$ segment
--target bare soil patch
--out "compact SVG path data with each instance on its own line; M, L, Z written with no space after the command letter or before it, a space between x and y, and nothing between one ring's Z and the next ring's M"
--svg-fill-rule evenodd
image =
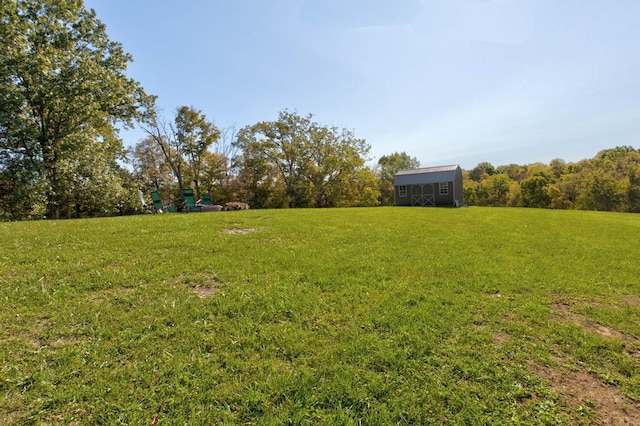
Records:
M251 233L256 231L256 229L254 228L232 228L228 229L224 229L219 232L221 232L229 234L246 234Z
M201 299L205 299L214 296L220 291L222 284L213 274L209 275L205 274L202 274L194 278L189 284L191 292L192 291Z
M8 341L21 341L25 344L31 346L36 350L44 345L41 337L46 329L50 326L51 322L49 318L42 318L34 321L30 322L31 330L25 330L15 331L12 336L9 337Z
M508 333L504 332L497 332L492 335L492 339L495 346L501 347L508 343L511 339L511 337Z
M636 358L640 358L640 340L633 336L621 332L617 330L598 323L592 320L587 316L575 313L571 311L572 303L557 303L552 306L555 312L556 318L562 321L570 321L579 326L585 329L599 334L606 337L620 340L624 342L625 350L627 354ZM595 303L592 303L591 306L599 306Z
M87 341L91 339L83 339L78 336L66 335L58 338L50 343L49 346L56 349L65 347L78 345Z
M207 285L196 285L191 287L191 289L199 298L204 299L215 296L220 290L219 285L205 284Z
M577 409L584 409L595 413L594 424L611 425L633 425L640 424L640 404L629 399L616 387L603 383L600 379L583 369L575 371L562 367L532 365L532 371L536 374L549 382L550 386L558 392L567 406ZM587 330L609 338L621 340L624 344L628 354L635 357L640 356L640 348L638 340L634 337L623 333L613 328L598 323L587 316L573 312L573 309L579 302L563 301L552 305L555 318L560 321L569 321ZM610 306L595 302L580 302L584 305L595 307Z
M570 321L586 329L607 337L615 338L626 341L630 341L634 339L614 329L598 323L583 315L575 313L571 311L571 305L566 303L557 303L551 306L561 320Z
M640 425L640 409L637 404L627 399L618 388L604 384L597 378L583 370L573 371L560 367L555 367L536 365L531 365L533 373L543 378L555 391L559 393L564 404L576 410L583 406L595 412L595 424L602 425Z
M131 287L120 287L118 288L95 291L88 296L86 299L96 304L101 304L113 301L120 296L128 296L136 290Z
M627 296L621 299L623 301L629 305L632 306L640 306L640 298L635 296Z

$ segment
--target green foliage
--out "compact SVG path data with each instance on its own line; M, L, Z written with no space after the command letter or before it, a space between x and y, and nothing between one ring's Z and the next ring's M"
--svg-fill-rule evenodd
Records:
M191 107L183 106L177 109L174 123L167 123L159 120L156 115L150 120L145 129L148 135L147 140L140 141L138 150L142 155L138 156L139 161L149 161L141 166L146 170L154 171L158 177L162 174L163 165L158 163L159 152L161 152L164 159L164 164L169 167L177 181L179 190L194 184L197 198L200 198L200 182L204 179L203 168L209 148L220 139L221 132L213 123L209 122L202 112ZM157 149L153 150L150 146L155 142Z
M465 173L468 178L464 181L465 199L469 205L492 206L517 206L563 209L575 209L632 212L640 212L640 152L628 146L623 146L601 151L592 159L568 164L560 159L553 159L549 165L536 163L525 166L512 165L496 167L495 172L489 163L481 163L471 171Z
M574 303L571 313L632 336L640 335L639 289L637 278L637 245L640 223L635 215L520 209L484 209L364 208L248 211L197 215L151 215L71 221L0 223L0 300L0 340L0 423L5 424L151 424L156 416L159 424L426 424L580 424L583 412L565 403L560 392L532 371L533 364L587 370L629 399L640 399L640 364L625 342L560 319L554 305ZM248 233L227 233L230 229L255 231Z
M496 173L503 174L507 176L512 180L519 182L526 176L527 172L527 167L515 164L511 164L507 165L499 166L495 169ZM478 168L479 166L475 167Z
M171 184L175 179L169 166L166 161L162 150L152 137L146 137L137 143L130 153L131 164L135 178L139 183L140 187L148 191L163 191L168 188L170 191L176 189L171 187ZM169 194L163 194L164 199Z
M480 205L478 198L478 188L480 184L476 182L469 179L463 179L463 190L464 196L463 198L466 204L474 206Z
M549 183L549 181L545 176L539 175L534 175L523 180L520 185L522 201L525 207L532 207L543 208L548 207L550 200L548 195L545 189Z
M352 131L320 125L308 117L282 110L275 121L262 121L241 130L222 133L202 112L186 106L179 107L172 123L160 121L153 106L154 98L146 94L138 83L124 75L131 58L118 43L111 40L93 10L87 10L81 0L5 0L0 5L0 220L97 216L139 212L138 190L157 190L168 203L180 198L180 188L193 185L199 198L203 192L211 194L217 204L236 199L252 203L254 208L371 206L393 204L393 177L398 170L419 167L419 161L402 151L380 157L374 172L364 164L371 149L364 139L356 138ZM640 212L640 152L629 145L600 151L593 159L571 164L557 158L546 164L494 166L485 161L465 173L464 194L467 204L485 206L514 206ZM116 129L120 125L129 126L140 120L146 123L148 136L132 151L133 175L121 166L126 154Z
M404 152L394 152L394 153L380 157L377 164L376 173L379 181L380 201L380 205L386 206L390 206L394 204L394 189L393 184L396 173L400 170L407 169L414 169L420 167L420 163L415 157L411 157Z
M470 179L477 182L481 182L487 178L495 173L495 168L490 163L486 162L482 162L477 165L474 169L470 171L469 176Z
M0 8L0 121L0 151L4 160L18 161L22 167L29 167L27 174L31 176L23 187L13 188L10 197L16 198L16 194L28 192L32 185L43 188L49 218L58 218L61 210L70 207L67 202L69 190L82 194L82 188L72 188L73 182L68 181L68 174L83 173L73 168L76 153L91 150L92 144L113 142L114 126L118 121L127 125L138 118L153 101L136 82L126 77L124 72L131 57L123 51L122 46L108 38L103 24L97 19L94 11L85 9L82 1L40 0L6 0ZM113 171L105 165L115 162L116 151L111 151L112 156L106 160L103 170ZM27 209L21 215L31 215Z
M486 187L486 193L488 205L495 206L504 206L507 204L509 191L511 183L511 179L507 175L500 173L490 176L482 182Z
M9 220L36 219L44 217L46 201L45 194L45 188L34 169L25 158L15 157L9 155L1 162L0 171L0 220Z
M176 138L183 147L183 151L189 171L189 180L194 182L196 196L200 198L200 185L204 159L206 155L208 148L219 140L221 133L219 129L212 123L208 121L202 112L183 106L177 112L175 120L176 128Z
M269 122L260 122L239 130L236 146L242 150L241 171L252 191L248 201L256 207L266 207L260 193L266 191L286 194L288 207L329 207L353 205L377 205L377 190L375 186L369 187L363 197L353 200L350 195L358 193L359 186L370 179L370 174L363 172L365 160L370 148L363 139L357 139L351 131L334 127L322 126L312 120L312 115L302 116L285 110L279 113L278 120ZM368 195L370 192L375 198Z

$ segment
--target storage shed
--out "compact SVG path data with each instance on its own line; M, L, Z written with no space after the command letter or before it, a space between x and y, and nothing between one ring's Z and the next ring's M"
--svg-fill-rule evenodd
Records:
M463 202L463 181L461 168L457 165L443 166L422 168L398 171L394 179L394 204L397 206L460 206Z

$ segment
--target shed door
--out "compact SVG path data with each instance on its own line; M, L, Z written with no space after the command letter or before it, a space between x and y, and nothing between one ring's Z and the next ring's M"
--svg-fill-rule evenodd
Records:
M435 206L434 192L434 188L433 184L424 184L420 185L411 185L411 200L412 206L429 206L427 205Z

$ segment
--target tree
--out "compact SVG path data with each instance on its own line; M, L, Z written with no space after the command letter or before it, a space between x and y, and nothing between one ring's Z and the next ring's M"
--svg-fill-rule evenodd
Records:
M1 157L30 170L30 181L42 189L48 217L59 218L67 183L64 176L74 164L68 161L74 153L85 152L92 143L112 142L116 124L130 125L144 114L153 103L153 98L147 95L138 83L126 77L124 72L132 57L124 52L120 44L109 39L104 25L97 19L94 11L86 9L81 0L3 0L0 5L0 142ZM109 150L115 156L104 160L111 162L124 151Z
M628 146L617 146L613 148L602 150L597 153L594 159L594 161L598 162L606 160L615 161L626 156L631 153L637 152L632 146Z
M200 186L203 161L206 153L211 145L220 139L220 131L213 123L209 122L202 112L191 107L182 106L176 110L176 115L173 123L168 123L160 120L155 117L146 125L145 130L148 136L156 143L177 180L180 191L186 187L185 181L194 183L196 195L200 197Z
M550 200L548 192L545 187L549 184L549 180L544 175L536 175L527 178L522 181L520 185L522 202L525 207L532 207L545 208L549 206Z
M289 207L329 207L341 205L354 205L348 200L353 186L366 180L362 172L369 147L363 139L357 139L351 131L334 127L322 126L312 120L312 115L303 116L286 111L280 112L277 121L261 122L245 127L239 131L236 146L242 150L242 158L243 178L248 179L247 185L252 189L253 197L257 197L260 189L270 188L277 192L283 190ZM263 194L260 198L259 204L271 200L280 200L280 197L270 197ZM252 206L258 203L252 199Z
M554 159L547 165L539 162L521 166L514 164L496 167L493 173L490 163L481 163L470 172L466 171L464 184L465 200L468 204L487 205L503 205L505 187L507 183L506 205L516 207L522 206L561 209L578 209L631 212L640 212L640 151L630 146L619 146L599 151L592 159L585 159L575 163L567 163L561 159ZM504 181L501 174L508 176L511 182Z
M584 172L582 180L582 187L579 195L577 201L579 208L590 210L613 211L625 211L624 205L629 191L628 180L620 179L616 176L613 162L607 158L603 160L603 167L593 168Z
M480 183L484 180L489 176L495 174L495 169L491 163L487 162L480 162L469 174L470 179Z
M279 113L278 120L270 122L259 122L251 126L244 127L238 134L237 145L243 152L244 164L256 170L264 170L275 169L284 183L289 207L296 207L308 201L309 181L304 175L306 165L310 162L308 146L309 142L309 134L312 125L311 116L303 117L285 110ZM260 180L262 176L254 176Z
M380 205L393 205L394 201L394 188L393 184L396 173L400 170L407 169L414 169L420 167L420 163L415 157L411 157L405 152L395 152L391 154L383 156L379 158L376 170L380 194Z
M463 179L463 191L464 195L463 198L466 204L471 205L479 205L478 195L477 191L480 184L477 182L470 179Z
M520 183L515 180L511 182L508 193L508 197L507 206L512 207L522 207L521 190Z
M235 197L230 195L230 179L227 159L223 157L217 152L211 152L207 151L202 158L201 175L203 192L211 195L216 204L221 204Z
M486 187L487 199L488 204L492 206L499 206L503 207L506 206L509 199L509 191L512 181L508 176L502 173L500 173L489 176L482 184Z
M203 160L207 151L210 146L219 140L221 133L219 129L212 123L208 121L203 113L194 109L183 106L178 111L175 119L176 129L176 137L183 149L185 159L188 168L190 179L194 184L197 197L200 197L200 187L202 167Z
M136 144L130 154L130 159L135 177L141 189L152 191L160 191L166 186L171 184L175 179L160 147L151 136L147 136Z
M214 152L209 154L205 159L205 164L204 168L206 177L206 184L208 192L212 194L214 200L221 204L226 200L236 200L242 198L240 194L241 190L241 185L239 180L240 170L238 166L240 156L236 142L238 132L235 126L229 126L221 130L221 137L214 147Z
M347 207L366 207L379 205L380 194L377 183L377 178L374 172L369 167L364 167L353 174L349 175L349 182L342 187L346 189L346 192L340 201L336 202L335 206L338 207L342 206Z
M554 173L552 167L539 162L537 163L533 163L526 166L526 178L534 176L541 176L550 181L555 180Z
M307 175L310 181L313 198L311 202L316 207L357 206L378 204L378 200L363 195L369 193L368 184L378 197L378 192L375 178L370 169L364 166L365 157L370 149L364 140L356 138L350 130L315 125L310 135L310 161L307 165Z
M566 167L566 163L564 160L556 158L558 159L552 159L549 165L550 169L551 167L552 172L556 179L560 178L564 172Z
M35 218L42 218L46 212L46 205L44 195L45 189L34 168L29 164L25 164L25 158L8 157L1 160L0 173L0 220L15 220Z
M83 134L76 137L87 138L85 143L77 145L80 149L67 155L67 158L60 162L59 174L62 183L59 187L60 205L61 211L67 218L93 216L106 216L116 214L122 211L119 207L124 199L129 197L122 178L122 170L116 160L121 154L122 148L120 140L113 135L98 142L93 137L88 128Z
M495 172L499 174L501 173L506 175L512 180L519 182L526 177L526 168L520 165L514 164L505 165L499 166L495 168Z

